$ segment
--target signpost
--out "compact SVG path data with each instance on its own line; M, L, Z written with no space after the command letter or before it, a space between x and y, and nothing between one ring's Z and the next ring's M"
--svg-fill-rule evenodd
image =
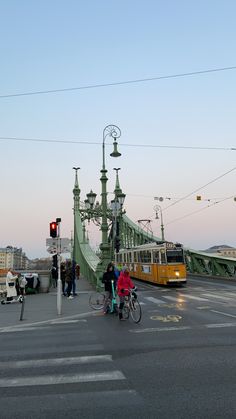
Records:
M61 256L60 258L61 253L68 253L72 250L70 249L71 243L70 239L66 238L60 238L60 226L61 218L57 218L55 222L51 222L50 225L50 234L51 238L47 238L46 240L47 252L53 255L57 254L57 269L58 273L57 286L57 311L58 315L61 315L62 298L61 297L62 292L61 273Z
M50 254L57 253L70 253L71 249L71 240L68 238L62 238L58 237L56 238L50 238L46 239L46 246L48 247L47 250Z

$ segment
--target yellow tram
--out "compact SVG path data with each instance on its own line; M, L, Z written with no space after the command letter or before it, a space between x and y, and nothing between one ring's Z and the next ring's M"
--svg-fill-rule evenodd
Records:
M178 243L175 244L171 242L154 242L134 247L131 249L121 249L117 255L117 265L126 265L130 272L131 277L155 284L167 285L174 284L186 284L186 267L184 257L183 246Z

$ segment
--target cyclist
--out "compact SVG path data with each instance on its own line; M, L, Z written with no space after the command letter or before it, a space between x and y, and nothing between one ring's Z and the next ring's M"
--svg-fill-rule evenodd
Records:
M124 267L122 270L118 279L117 285L118 295L120 300L119 309L119 319L122 320L126 320L123 318L122 311L124 306L125 296L128 296L130 292L129 290L131 289L135 289L135 286L131 279L129 275L129 272L127 267Z
M106 271L103 275L102 283L104 283L105 287L105 298L103 310L103 313L106 314L108 309L108 303L111 298L112 300L112 281L114 281L114 287L116 283L116 276L114 271L114 267L113 263L109 263Z

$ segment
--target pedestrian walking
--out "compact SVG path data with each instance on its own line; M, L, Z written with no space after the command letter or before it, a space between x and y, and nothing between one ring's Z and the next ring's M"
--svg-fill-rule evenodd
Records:
M66 264L65 277L65 281L67 284L67 295L68 299L72 299L74 298L71 294L72 288L73 276L73 272L72 263L69 259Z
M107 313L108 303L109 301L112 297L112 281L114 281L114 287L115 289L116 280L116 276L114 270L114 265L111 263L109 263L106 271L103 275L102 283L104 284L105 292L105 299L104 303L103 312L105 314Z

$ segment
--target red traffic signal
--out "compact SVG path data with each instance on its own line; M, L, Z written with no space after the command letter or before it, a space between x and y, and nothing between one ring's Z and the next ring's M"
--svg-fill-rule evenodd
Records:
M50 223L50 237L55 238L57 237L57 223L53 221L53 222Z

